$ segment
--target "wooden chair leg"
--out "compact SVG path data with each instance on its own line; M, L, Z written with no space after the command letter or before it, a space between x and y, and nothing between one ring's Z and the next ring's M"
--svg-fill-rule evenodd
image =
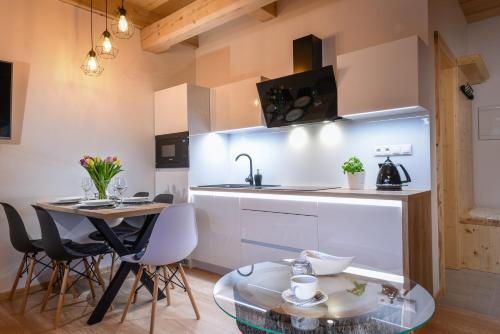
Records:
M200 316L198 308L187 279L181 263L178 263L177 265L179 269L180 274L187 292L197 319L198 321L200 318Z
M70 288L73 299L77 299L78 297L78 291L77 291L72 278L71 279L71 275L68 275L67 282L67 286L71 287Z
M69 274L69 266L68 264L64 264L64 272L59 295L54 324L54 328L57 329L59 326L62 308L64 304L64 297L66 290Z
M14 281L11 288L9 295L8 300L12 300L15 294L19 280L24 269L27 259L28 255L26 254L24 254L23 258L20 264Z
M171 304L171 298L170 289L167 283L165 286L166 295L167 299L167 305L170 306ZM163 273L165 280L167 280L169 279L169 275L167 275L167 273L168 271L166 266L162 266Z
M59 269L59 265L58 263L54 263L54 268L51 275L47 289L47 291L44 297L41 308L40 312L44 311L53 289L53 287L57 279Z
M175 286L173 282L172 280L170 284L172 290L173 288L174 290ZM171 273L170 274L171 276L172 272L168 266L166 266L167 270L167 272Z
M105 291L105 283L100 270L99 267L99 263L98 261L94 261L94 259L92 259L94 264L94 269L96 276L97 279L103 291Z
M111 259L111 264L109 276L109 281L111 281L113 276L114 269L115 263L115 259L116 253L114 252L112 252Z
M94 297L94 300L96 296L93 283L92 280L92 272L91 272L89 264L86 258L84 258L83 261L85 267L85 271L90 290L93 299Z
M132 301L134 298L136 289L137 289L140 279L145 268L141 265L138 271L133 284L132 289L129 295L127 303L125 307L121 318L121 322L123 322L127 316L128 310Z
M21 314L24 314L25 312L27 301L29 294L30 287L35 264L36 264L35 258L31 256L29 257L28 257L27 261L30 261L28 272L26 279L23 295L23 298L21 306Z
M159 276L158 270L156 269L155 268L154 275L154 279L153 296L151 312L150 327L150 334L154 333L155 322L156 314L156 305L158 297Z

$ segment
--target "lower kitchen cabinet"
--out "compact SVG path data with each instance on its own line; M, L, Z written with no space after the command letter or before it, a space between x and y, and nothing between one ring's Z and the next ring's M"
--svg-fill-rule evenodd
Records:
M191 200L196 208L196 214L198 230L198 245L193 253L191 257L195 260L225 268L231 269L238 268L241 264L241 251L239 213L239 199L232 197L220 197L201 195L199 196L192 196Z
M242 209L240 212L241 222L242 262L245 265L254 263L265 260L279 260L285 258L297 258L302 250L307 249L318 250L317 217L313 216L285 213Z
M355 256L354 264L367 266L403 275L403 239L402 206L367 205L340 203L318 203L318 223L319 251L338 256Z
M406 276L433 292L432 275L431 225L430 212L430 192L426 191L412 193L387 200L378 198L392 196L375 193L372 198L360 197L346 197L344 193L337 197L310 196L306 200L304 196L287 195L281 198L274 194L259 198L253 194L231 192L226 196L223 192L193 191L190 198L196 207L199 239L198 245L192 255L192 259L215 268L232 269L257 262L296 258L303 249L317 250L337 256L355 256L354 264Z

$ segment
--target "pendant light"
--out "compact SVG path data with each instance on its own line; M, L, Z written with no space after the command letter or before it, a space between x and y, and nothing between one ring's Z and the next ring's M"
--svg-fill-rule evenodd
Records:
M91 24L90 22L91 40L91 49L88 53L81 67L82 71L87 75L92 76L100 76L104 70L103 66L100 65L99 60L93 46L93 4L91 0L90 4Z
M98 44L96 47L97 54L104 59L114 59L118 53L118 48L114 47L111 39L111 35L108 29L108 0L105 0L105 12L106 16L105 17L105 30L102 34Z
M122 39L128 39L132 37L134 33L135 29L134 25L129 22L126 15L128 13L124 7L124 0L122 0L122 5L118 9L118 16L117 21L112 24L112 30L115 37Z

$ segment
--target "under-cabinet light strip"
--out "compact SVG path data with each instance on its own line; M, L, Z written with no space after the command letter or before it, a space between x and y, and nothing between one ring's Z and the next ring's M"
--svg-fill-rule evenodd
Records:
M363 198L343 197L316 196L300 195L280 194L258 193L253 193L229 191L220 191L190 190L190 195L199 195L208 196L240 198L266 199L273 200L299 201L310 202L344 204L359 205L365 205L402 208L402 201L398 200L387 200Z
M404 282L404 277L400 275L384 272L373 270L350 266L344 270L345 273L378 279L403 284Z

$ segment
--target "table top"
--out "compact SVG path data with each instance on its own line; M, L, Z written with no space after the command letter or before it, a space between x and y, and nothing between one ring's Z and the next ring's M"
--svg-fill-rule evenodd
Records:
M114 208L88 209L77 208L74 204L55 204L48 202L43 202L41 203L37 203L37 205L47 210L51 211L67 213L106 220L113 219L142 216L161 213L160 212L165 208L169 206L169 204L159 203L135 204L127 204L122 207L118 206Z
M237 320L239 329L244 333L337 333L350 334L373 333L386 334L411 332L425 324L433 316L435 305L432 296L420 285L404 280L402 276L382 273L376 271L353 267L349 267L342 274L326 276L318 276L320 290L328 295L328 302L308 308L298 307L284 301L281 296L282 292L290 287L291 270L290 265L284 262L263 262L251 266L247 266L231 272L221 278L214 287L214 299L218 306L228 315Z

